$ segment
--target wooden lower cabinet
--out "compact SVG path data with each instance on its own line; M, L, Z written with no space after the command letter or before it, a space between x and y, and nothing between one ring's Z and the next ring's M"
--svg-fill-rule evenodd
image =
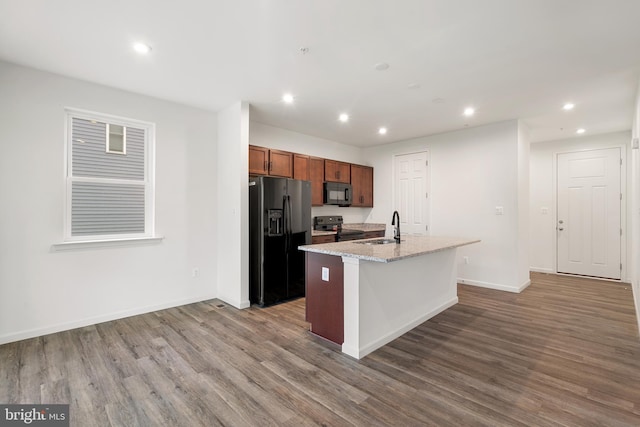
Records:
M332 243L336 241L336 237L335 233L330 235L329 235L312 236L312 244Z
M385 231L368 231L370 232L365 232L363 239L376 238L381 238L385 236Z
M337 344L342 345L344 341L344 305L343 266L341 257L315 253L306 252L306 319L310 324L311 332ZM328 281L322 280L322 268L328 268Z

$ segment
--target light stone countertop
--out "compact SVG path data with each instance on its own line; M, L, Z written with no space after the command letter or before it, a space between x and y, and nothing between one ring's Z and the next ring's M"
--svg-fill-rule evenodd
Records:
M343 224L342 228L346 230L361 230L365 232L376 231L386 231L386 224L360 223L351 223L347 224ZM332 231L312 230L312 236L335 235L337 231Z
M342 224L342 229L361 230L366 232L371 231L386 231L386 224L382 223L383 224L373 223L350 223L346 224Z
M330 235L334 235L338 232L334 231L330 231L316 230L312 230L312 236L319 236Z
M364 242L377 239L371 239L311 245L299 246L299 249L304 251L329 255L351 257L369 261L387 263L440 251L480 242L478 239L461 238L457 237L429 236L414 236L409 235L403 236L400 244L393 243L372 245L363 244L358 242Z

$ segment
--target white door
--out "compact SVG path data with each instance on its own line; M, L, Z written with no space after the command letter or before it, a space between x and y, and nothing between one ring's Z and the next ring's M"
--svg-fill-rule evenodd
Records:
M401 234L428 234L428 222L429 218L428 199L429 182L428 181L428 152L419 152L410 154L394 156L394 169L395 173L394 182L394 209L399 211L401 226Z
M559 154L557 158L557 272L615 279L620 279L621 275L621 154L619 148L613 148L571 153Z

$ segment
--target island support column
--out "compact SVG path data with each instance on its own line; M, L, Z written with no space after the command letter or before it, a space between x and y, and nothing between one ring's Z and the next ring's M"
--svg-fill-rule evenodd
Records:
M388 343L458 302L456 276L455 272L456 249L453 248L387 263L369 261L347 256L342 257L344 269L344 341L341 351L355 358L359 359Z

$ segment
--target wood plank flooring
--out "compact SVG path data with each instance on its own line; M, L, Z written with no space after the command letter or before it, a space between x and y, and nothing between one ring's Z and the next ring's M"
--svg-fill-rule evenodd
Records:
M498 426L640 426L640 346L630 285L532 273L532 285L520 295L460 285L458 304L358 362L340 353L338 348L307 333L303 299L265 309L237 310L217 300L203 302L0 346L0 403L69 403L72 426L297 426L314 425L349 426L450 426L475 425Z

